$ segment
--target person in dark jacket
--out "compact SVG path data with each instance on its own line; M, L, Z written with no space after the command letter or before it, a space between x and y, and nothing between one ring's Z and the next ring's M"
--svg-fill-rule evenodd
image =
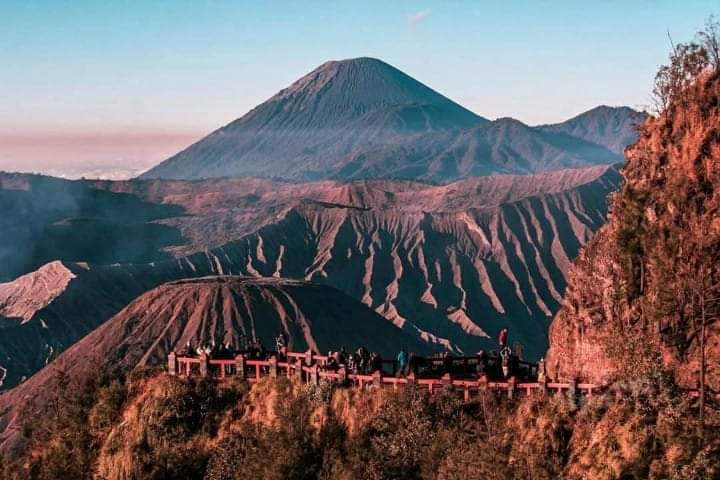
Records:
M452 374L453 372L453 358L450 352L446 351L442 353L442 358L443 372L445 373Z
M511 361L512 353L509 347L505 346L500 353L501 361L503 376L507 379L511 372Z

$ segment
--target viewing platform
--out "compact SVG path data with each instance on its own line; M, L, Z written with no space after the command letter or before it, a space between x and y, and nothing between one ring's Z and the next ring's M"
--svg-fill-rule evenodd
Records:
M521 395L566 394L572 396L591 396L604 388L600 385L573 381L566 383L532 379L537 373L537 365L520 361L525 376L511 376L500 380L491 378L485 373L476 374L470 373L479 361L479 357L451 357L450 361L440 358L417 358L416 363L421 366L417 374L414 369L406 375L395 375L398 362L382 360L382 368L374 369L372 373L354 373L342 364L336 368L328 368L329 357L311 352L289 352L279 361L279 355L272 353L265 359L251 359L245 354L240 353L228 358L215 358L205 353L195 356L186 356L170 353L168 357L168 374L183 377L201 377L221 380L238 378L254 384L263 378L294 377L303 383L318 384L322 381L331 382L351 388L368 389L388 388L396 390L407 387L425 390L430 394L443 390L461 393L464 401L469 402L484 392L497 392L511 399ZM445 367L450 371L437 372L437 364Z

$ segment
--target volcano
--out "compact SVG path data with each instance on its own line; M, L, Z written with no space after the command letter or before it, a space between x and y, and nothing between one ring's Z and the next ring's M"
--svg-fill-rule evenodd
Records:
M47 383L59 369L81 382L105 368L118 368L127 372L137 367L164 365L169 352L183 348L188 341L194 345L213 343L229 344L237 348L243 340L259 338L267 348L279 333L285 333L292 351L305 351L308 347L320 352L344 348L351 352L361 345L390 359L402 347L423 354L431 352L430 346L413 338L356 300L328 286L315 285L304 281L273 278L250 278L234 276L213 276L166 283L143 294L93 332L77 342L54 361L18 387L0 397L0 450L17 440L16 416L31 397L36 407L47 401Z
M572 134L578 128L532 128L516 120L510 123L503 119L492 122L468 110L386 63L373 58L359 58L325 63L237 120L217 130L144 174L142 178L193 179L220 177L257 176L298 180L384 178L389 177L447 182L478 175L532 173L551 170L621 162L621 155L603 145ZM622 119L630 114L620 109L616 116ZM617 123L617 118L608 115L606 120ZM518 137L508 136L508 132L518 132Z

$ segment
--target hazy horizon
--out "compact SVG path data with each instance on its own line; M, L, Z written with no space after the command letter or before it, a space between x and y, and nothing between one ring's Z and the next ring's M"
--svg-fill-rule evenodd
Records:
M363 56L382 59L476 113L490 119L510 116L532 125L562 121L601 104L641 109L648 105L656 67L666 61L670 34L675 42L686 41L719 5L717 1L672 2L648 0L631 3L609 2L597 4L521 2L510 7L501 2L476 3L404 2L336 5L328 4L239 5L224 3L169 2L106 4L82 1L52 3L9 1L0 6L3 35L0 39L0 84L0 170L39 172L68 177L91 176L126 178L153 166L213 130L237 118L325 61Z

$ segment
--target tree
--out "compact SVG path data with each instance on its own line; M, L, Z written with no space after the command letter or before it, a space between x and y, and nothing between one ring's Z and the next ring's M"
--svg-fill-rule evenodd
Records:
M706 344L708 327L712 324L720 319L720 296L718 296L718 287L720 287L720 283L713 283L711 266L707 264L703 264L697 273L697 285L694 294L694 299L697 305L697 313L694 319L696 335L698 336L700 365L699 378L699 414L701 438L704 436L705 418L706 390L706 373L707 369L706 352Z
M717 269L720 262L720 239L715 237L709 227L709 220L700 216L688 222L688 227L681 237L682 250L686 254L679 259L678 276L677 280L691 291L683 294L689 296L689 318L691 326L689 342L697 342L699 366L699 414L701 437L704 433L705 417L707 361L706 356L706 348L708 329L712 324L720 320L720 280Z

